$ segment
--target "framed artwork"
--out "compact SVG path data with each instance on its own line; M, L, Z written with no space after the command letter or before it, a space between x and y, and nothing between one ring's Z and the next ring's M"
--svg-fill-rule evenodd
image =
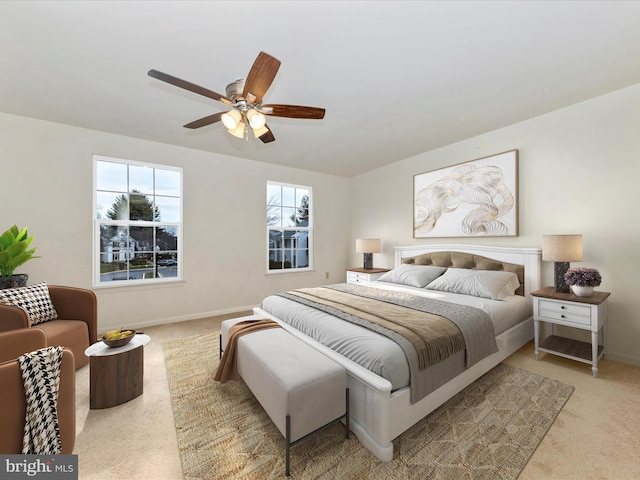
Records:
M449 237L518 236L518 150L509 151L424 173L414 175L414 224L414 238Z

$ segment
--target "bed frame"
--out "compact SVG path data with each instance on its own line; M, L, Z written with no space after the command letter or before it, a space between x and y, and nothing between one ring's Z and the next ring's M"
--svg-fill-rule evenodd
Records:
M433 392L414 404L410 404L410 390L408 386L391 393L390 382L332 350L259 308L255 308L254 312L277 321L288 331L334 360L347 370L347 385L350 390L350 405L351 429L366 448L382 461L391 461L393 457L393 440L398 436L490 370L523 346L533 338L533 318L529 318L496 337L499 351L482 360ZM537 248L494 247L490 246L442 244L399 247L395 247L395 266L402 264L404 259L435 252L462 252L524 266L525 286L524 296L530 299L530 293L540 288L540 277L541 251Z

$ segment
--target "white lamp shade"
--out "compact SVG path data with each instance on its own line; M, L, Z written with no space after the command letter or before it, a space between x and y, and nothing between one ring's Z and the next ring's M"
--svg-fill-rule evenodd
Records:
M381 253L381 239L356 239L356 253Z
M236 128L234 129L229 129L229 133L239 138L244 138L245 132L245 126L244 122L239 122Z
M582 261L583 257L582 234L568 234L566 235L543 235L542 261L567 262L571 262Z
M254 109L249 109L247 112L247 118L252 129L260 129L264 126L266 122L265 117L262 113L259 112Z
M258 138L268 132L269 132L269 129L265 126L262 127L258 129L253 129L253 131L255 138Z
M241 113L237 109L233 109L228 112L222 115L221 118L222 123L231 131L236 129L241 121L242 117Z

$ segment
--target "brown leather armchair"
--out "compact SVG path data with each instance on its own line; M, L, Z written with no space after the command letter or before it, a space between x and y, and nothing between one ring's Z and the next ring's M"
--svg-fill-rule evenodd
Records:
M26 412L26 403L24 386L19 363L17 359L22 354L40 349L47 346L47 339L44 331L35 328L8 331L0 333L0 413L0 454L21 454ZM74 356L71 350L64 348L60 371L60 379L57 408L63 454L71 454L74 448L76 431L75 388L75 375Z
M18 329L38 329L44 331L46 338L46 346L61 346L69 348L73 352L76 369L86 365L90 360L84 353L87 347L97 341L97 299L95 293L91 290L67 286L47 285L51 299L60 319L45 322L29 327L29 318L27 312L21 308L0 303L0 332Z

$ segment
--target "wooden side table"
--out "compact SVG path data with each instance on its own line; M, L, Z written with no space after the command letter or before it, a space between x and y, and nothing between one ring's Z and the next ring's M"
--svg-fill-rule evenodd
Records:
M592 365L592 371L594 378L598 375L598 362L600 358L606 358L606 345L607 313L609 292L595 291L590 297L579 297L571 293L557 293L553 287L545 287L539 290L532 292L534 312L534 327L535 357L538 361L540 351L560 356ZM553 334L553 325L558 325L591 331L591 344L559 336ZM540 322L550 323L551 327L551 335L540 341ZM599 345L599 334L602 330L602 345Z
M362 268L351 268L347 270L347 283L356 283L372 281L376 280L380 277L385 273L389 271L389 269L379 268L366 269Z
M143 393L143 347L151 341L149 335L138 334L125 346L114 348L109 347L101 341L89 346L84 353L90 358L90 409L97 409L110 408L127 402L137 397Z

